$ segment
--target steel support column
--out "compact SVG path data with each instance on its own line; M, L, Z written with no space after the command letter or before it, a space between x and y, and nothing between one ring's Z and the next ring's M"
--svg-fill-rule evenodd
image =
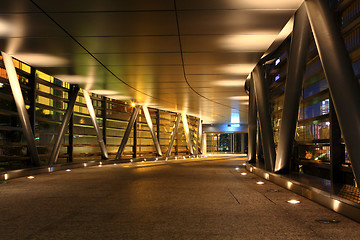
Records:
M31 66L31 71L29 79L29 85L30 89L28 92L28 98L30 102L29 107L29 111L28 109L29 115L29 119L32 131L35 137L35 127L36 109L36 69L32 67Z
M147 107L148 106L142 106L146 121L148 126L154 143L157 153L158 156L162 156L162 154L159 142L157 136L156 136L152 121L149 111Z
M335 111L331 98L329 100L329 104L330 110L329 108L330 122L330 159L331 165L330 176L333 193L337 193L345 182L344 174L341 170L342 164L346 163L345 162L345 146L341 142L341 131L337 117Z
M310 27L305 6L303 3L295 14L294 24L288 61L287 76L285 88L284 104L282 113L278 148L274 171L283 171L288 164L291 157L293 146L296 129L300 99L301 95L303 78L306 65L306 60L310 34Z
M202 138L203 138L202 128L203 120L201 120L199 119L198 135L198 141L199 143L198 150L201 155L203 151L203 142Z
M259 162L263 163L264 161L263 150L263 145L261 136L260 125L258 120L257 122L257 126L256 143L256 155L258 162Z
M121 158L121 154L122 154L124 150L132 129L135 123L140 109L140 105L139 105L135 107L133 111L129 121L125 132L120 145L118 151L116 155L115 160L120 160Z
M67 159L67 163L69 163L73 162L73 156L74 138L74 116L72 113L71 115L68 126L68 133L69 131L68 138L69 136L68 143L67 152L68 156Z
M25 103L19 82L14 64L13 65L13 60L11 56L3 52L1 52L10 85L15 102L20 120L22 127L23 133L26 140L28 149L30 155L32 166L39 166L40 162L35 142L34 135L32 128L26 108Z
M66 130L66 128L68 125L73 113L73 110L79 90L79 86L77 85L71 85L71 88L69 94L69 99L68 106L61 125L60 128L59 132L52 150L49 161L49 166L51 166L56 163L60 152L60 150L62 143Z
M360 149L358 145L360 138L360 86L352 68L352 64L343 40L340 30L337 25L330 9L329 10L328 1L322 0L305 0L307 11L319 54L328 84L331 96L343 135L350 158L354 175L358 186L360 186Z
M251 164L252 163L256 162L256 145L257 125L257 110L255 92L253 74L251 74L251 78L247 80L249 83L249 102L248 123L248 160Z
M273 171L274 167L275 159L275 149L274 145L272 123L271 125L270 109L268 93L268 88L261 65L257 65L253 72L254 85L257 107L259 114L260 126L261 134L263 145L263 149L265 161L265 169L268 171Z
M135 120L133 127L133 144L132 149L133 147L133 153L132 157L135 158L137 158L137 120Z
M106 139L107 133L106 135L107 123L106 125L107 121L107 112L106 114L107 106L107 98L105 97L103 97L102 102L102 130L103 140L106 146Z
M195 154L194 153L192 145L191 135L188 124L187 116L186 114L182 114L182 118L183 126L185 134L188 147L191 155Z
M177 114L174 126L173 125L173 130L171 134L171 138L169 144L168 149L166 153L166 157L169 157L171 153L174 141L177 135L178 130L181 119L181 115L182 114L178 113Z
M83 93L84 97L89 113L90 117L96 133L99 145L101 150L102 158L104 159L108 159L108 155L107 150L105 144L103 140L103 137L97 122L97 118L96 115L92 102L91 98L89 94L86 90L83 90Z

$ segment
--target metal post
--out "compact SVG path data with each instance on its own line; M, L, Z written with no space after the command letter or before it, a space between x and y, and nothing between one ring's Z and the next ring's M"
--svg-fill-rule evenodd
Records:
M69 163L73 162L73 158L74 140L74 116L72 112L70 119L68 127L69 135L67 151L68 156L67 161Z
M27 145L31 160L33 166L39 166L40 162L35 142L34 136L28 114L26 108L20 85L19 82L14 64L13 65L13 60L11 56L3 52L1 52L8 77L13 96L15 101L18 113L22 126L24 136L27 142Z
M185 134L188 147L191 155L193 155L194 154L192 145L190 133L187 119L187 115L186 114L182 114L182 120Z
M51 166L56 163L60 152L60 150L62 143L66 130L66 128L68 125L73 113L73 109L75 104L79 89L79 85L71 85L71 88L69 94L69 99L68 106L61 125L60 128L59 132L49 159L49 166Z
M330 115L330 156L331 166L330 177L332 186L332 190L335 194L344 183L344 174L341 170L342 164L345 163L345 146L341 142L341 132L338 120L335 111L331 98L329 99Z
M257 121L257 126L256 143L256 154L258 161L258 162L262 162L263 164L264 160L263 151L263 146L261 134L259 121Z
M106 139L107 133L106 135L107 123L107 112L106 114L107 106L107 98L105 97L103 97L102 102L102 130L103 140L106 146Z
M156 137L155 133L151 117L148 109L147 106L142 106L146 121L148 126L154 143L157 153L158 156L162 156L162 154L159 142L157 136Z
M240 152L243 153L245 153L245 133L241 133L241 148Z
M275 150L273 136L273 132L269 108L270 108L269 101L268 93L268 89L267 85L261 66L257 65L254 70L253 74L255 90L256 101L259 114L260 126L261 134L263 145L263 149L265 161L265 169L268 171L273 171L274 167L275 159Z
M140 109L140 105L139 105L135 107L133 111L128 124L125 132L120 145L118 151L116 155L115 160L119 160L121 158L121 154L122 154L124 150L130 134L131 132L131 130L135 123Z
M199 147L198 146L199 150L199 153L202 154L203 152L203 137L202 128L203 120L201 120L199 119L198 135Z
M166 156L169 157L171 153L174 141L177 135L178 130L180 121L181 119L181 115L182 114L178 113L177 114L174 126L173 125L173 130L171 134L171 138L169 144L168 149L166 153Z
M105 144L103 140L102 134L98 125L97 120L96 114L93 106L91 98L89 94L86 90L83 90L83 93L84 97L89 113L90 117L96 133L99 145L101 150L102 158L104 159L108 159L108 155Z
M133 128L133 147L132 145L133 151L133 158L137 158L137 120L135 120Z
M306 60L310 34L310 27L305 6L303 3L295 14L294 25L292 36L288 63L286 84L285 87L285 94L284 105L282 114L278 148L274 171L284 171L289 163L288 161L291 157L293 146L296 129L296 125L298 116L298 112L301 95L302 85L306 64Z
M253 74L251 74L251 78L246 81L249 81L249 102L248 123L248 160L251 164L252 163L256 162L256 145L257 125L257 110L255 92Z
M331 96L348 151L350 156L353 172L358 186L360 186L360 148L358 145L360 137L360 86L352 68L352 64L344 43L340 30L337 25L328 6L328 1L316 0L305 0L307 11L319 54L328 84Z
M157 129L156 127L157 134L156 134L158 142L159 142L159 143L161 147L160 140L160 111L158 108L156 111L156 123Z
M29 119L32 131L35 137L35 130L36 106L35 108L36 102L36 70L35 68L31 67L31 71L29 79L29 85L30 89L28 93L28 98L30 102L29 107L29 111L28 109L29 115Z

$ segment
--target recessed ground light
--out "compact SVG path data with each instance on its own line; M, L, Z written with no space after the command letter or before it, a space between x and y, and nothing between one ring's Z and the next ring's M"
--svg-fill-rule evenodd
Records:
M246 176L248 174L244 172L241 173L242 176Z
M29 176L26 178L30 179L34 179L35 177L33 176Z
M246 163L241 164L244 166L246 166Z
M69 172L71 171L71 169L67 169L64 171Z
M8 174L4 174L4 179L5 181L8 180Z
M87 164L85 163L82 165L85 167L87 167Z
M256 184L261 185L263 185L266 184L262 181L257 181Z
M156 158L155 161L158 161L158 158Z
M239 167L236 167L235 170L238 171L239 171Z
M101 163L100 165L99 163L98 167L102 167Z
M300 201L295 199L291 199L291 200L286 201L291 204L299 204L300 202Z
M133 161L133 159L130 159L131 164Z
M117 163L112 164L115 165L117 165Z
M326 219L317 219L319 220L314 220L317 222L326 224L330 224L339 223L340 221L339 220L331 219L330 220Z

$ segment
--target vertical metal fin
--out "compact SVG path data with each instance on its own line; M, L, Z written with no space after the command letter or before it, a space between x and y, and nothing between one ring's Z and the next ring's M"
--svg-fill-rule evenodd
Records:
M182 114L182 118L183 126L185 134L188 147L191 155L193 155L194 154L190 132L187 119L187 115L186 114Z
M255 92L255 91L253 75L252 73L250 79L248 79L249 83L249 102L248 123L248 161L252 163L256 162L256 143L257 123L257 110Z
M303 77L305 72L306 62L310 33L310 27L304 2L295 14L294 24L288 63L287 76L285 88L285 93L283 110L281 120L278 148L274 171L280 171L285 169L291 156L296 129L296 125L298 116L298 112L302 88Z
M132 127L133 127L138 115L140 109L140 105L139 105L135 107L133 111L129 121L125 132L120 145L118 151L116 155L115 160L119 160L121 158L121 154L122 154L124 150L130 134L131 132Z
M89 93L85 90L83 90L83 93L84 97L89 113L92 123L96 132L97 137L99 145L101 150L102 156L104 159L108 159L108 155L105 144L103 138L102 134L99 127L97 123L97 119L93 105Z
M11 56L3 52L1 52L8 77L12 92L16 105L20 120L22 127L23 133L26 140L28 149L31 159L33 166L39 166L40 162L35 142L34 135L27 111L19 82L14 64L13 65L13 60Z
M265 169L269 171L273 171L274 167L275 159L275 150L273 136L273 131L271 121L270 113L269 109L270 109L267 84L262 70L261 66L257 65L253 71L254 75L254 81L256 101L259 114L260 126L263 144L263 149L265 161Z
M146 121L150 131L155 147L158 155L161 156L162 156L162 154L159 142L154 130L154 129L150 114L148 109L147 106L142 106Z
M166 156L169 157L171 153L174 141L178 131L179 126L181 119L181 114L179 113L177 113L175 124L173 128L173 130L171 134L171 138L169 144L168 149L166 153Z
M69 94L69 98L68 107L65 114L57 137L52 151L50 157L49 162L49 166L51 166L56 163L60 152L60 150L64 136L66 131L66 127L68 126L70 119L73 113L73 109L75 104L79 89L79 86L75 85L71 85L73 86Z

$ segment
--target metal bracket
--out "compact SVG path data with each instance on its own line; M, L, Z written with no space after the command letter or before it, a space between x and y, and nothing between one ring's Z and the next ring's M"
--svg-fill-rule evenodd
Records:
M35 166L39 166L40 162L35 142L34 136L27 111L19 82L14 64L13 65L13 60L11 56L3 52L1 52L8 77L13 96L16 104L17 109L22 126L24 136L26 140L32 163Z
M160 156L162 156L162 154L159 142L156 136L153 125L149 111L147 107L148 106L142 106L146 121L150 131L153 141L154 142L157 153Z
M125 132L120 145L118 151L116 155L115 160L120 160L121 158L121 156L124 150L130 134L131 132L131 130L134 125L138 115L140 109L140 105L139 105L135 107L133 111L128 124Z
M70 119L73 113L73 110L76 100L79 90L79 86L77 85L72 85L73 87L70 92L69 100L67 109L62 122L59 132L49 159L49 166L51 166L57 162L60 151L60 150L67 126L68 126Z
M84 97L89 113L92 123L96 132L97 137L99 145L101 150L102 156L104 159L108 159L108 154L104 142L102 134L97 123L97 120L94 108L89 93L85 90L83 90L83 93Z
M179 113L177 113L175 124L173 127L173 130L171 134L171 138L169 144L168 149L166 153L166 156L169 157L171 153L174 141L178 131L180 120L181 122L181 114Z

